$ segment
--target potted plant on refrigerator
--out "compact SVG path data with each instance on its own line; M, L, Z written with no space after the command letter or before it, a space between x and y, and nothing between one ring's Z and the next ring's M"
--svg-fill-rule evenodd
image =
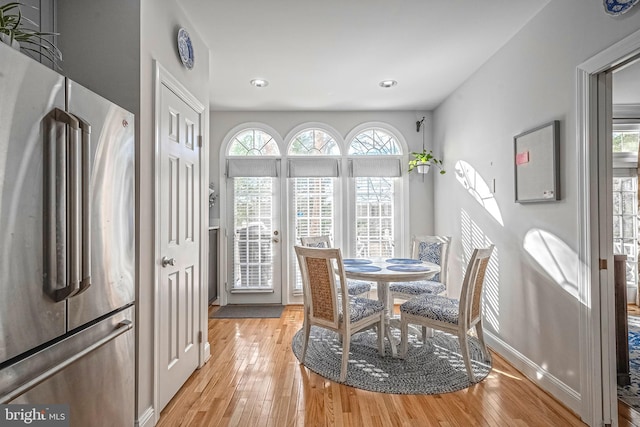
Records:
M442 167L443 163L442 160L436 158L433 154L432 150L427 151L426 149L423 149L422 152L410 152L413 157L409 162L409 173L415 169L418 173L425 174L429 172L431 166L434 165L440 169L440 174L445 174L446 172Z
M11 2L4 5L0 6L0 41L12 47L25 53L35 59L35 55L42 55L50 61L57 68L59 68L59 62L63 60L61 52L54 43L47 39L47 37L58 35L56 33L36 31L25 27L25 23L29 24L37 28L37 24L22 15L20 7L25 5L18 2Z

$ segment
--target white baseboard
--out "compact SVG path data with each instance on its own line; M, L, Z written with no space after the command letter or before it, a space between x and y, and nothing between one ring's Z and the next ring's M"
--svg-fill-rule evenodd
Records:
M526 357L508 344L489 332L485 331L485 335L487 343L492 349L522 373L535 384L550 394L574 412L580 416L582 405L580 393L573 389Z
M149 407L138 419L135 423L135 427L153 427L155 424L155 420L154 411L153 407Z
M210 344L207 340L204 344L204 350L203 348L204 354L204 359L202 364L200 367L204 366L204 364L206 364L211 357L211 353Z

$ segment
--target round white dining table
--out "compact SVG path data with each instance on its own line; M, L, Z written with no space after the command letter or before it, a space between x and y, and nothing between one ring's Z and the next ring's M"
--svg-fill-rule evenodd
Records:
M377 282L378 299L384 304L385 324L385 334L389 340L393 358L397 356L397 348L391 332L391 321L393 313L393 299L389 287L389 283L396 282L405 282L430 279L441 270L437 264L409 258L345 258L343 261L346 277L352 279Z

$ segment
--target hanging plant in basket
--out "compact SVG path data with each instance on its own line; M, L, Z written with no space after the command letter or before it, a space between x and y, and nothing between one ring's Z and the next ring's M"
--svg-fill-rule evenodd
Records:
M58 63L62 61L62 54L55 44L46 37L58 35L57 33L43 32L25 28L25 23L37 27L37 24L22 15L20 7L25 5L18 2L11 2L4 5L0 6L0 41L26 54L37 60L37 55L42 55L50 61L56 68L60 68Z
M413 157L409 162L409 172L413 171L415 168L418 173L427 173L432 165L440 169L440 174L445 174L446 172L442 167L443 163L442 160L437 159L433 154L432 150L427 151L423 148L422 152L410 152Z

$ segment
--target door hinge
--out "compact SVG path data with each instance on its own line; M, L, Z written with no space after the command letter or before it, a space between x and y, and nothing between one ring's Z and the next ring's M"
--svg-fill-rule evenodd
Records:
M200 147L201 148L203 144L202 137L202 135L199 135L198 138L198 147Z
M203 341L202 342L203 337L201 336L203 336L202 331L199 331L198 334L198 343L202 343Z
M607 259L599 259L599 269L602 270L607 270Z

